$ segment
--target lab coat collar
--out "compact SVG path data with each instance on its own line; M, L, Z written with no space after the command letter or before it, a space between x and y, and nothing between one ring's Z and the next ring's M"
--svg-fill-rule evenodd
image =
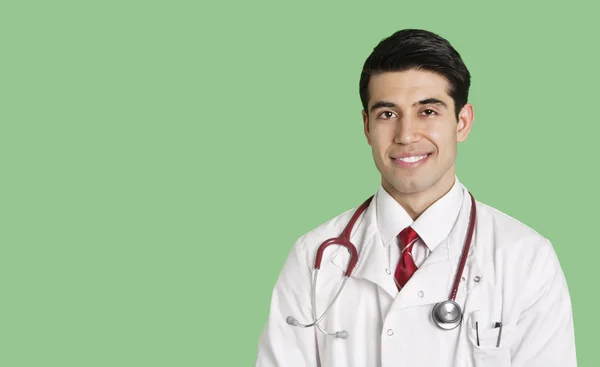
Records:
M380 185L376 200L377 208L376 212L378 228L381 235L383 247L387 247L396 243L395 239L402 229L411 226L417 233L430 251L434 251L437 246L448 236L457 218L461 205L463 197L463 187L456 176L454 183L448 192L430 206L414 221L400 204Z
M445 238L428 257L422 265L415 273L399 294L393 279L393 269L389 269L388 256L383 245L383 240L377 225L377 209L378 197L381 193L377 192L368 207L358 220L351 234L350 240L356 247L359 254L358 262L351 277L368 280L378 285L388 293L392 298L396 298L393 307L407 307L412 305L434 303L448 299L465 240L471 205L471 199L466 188L462 184L456 183L463 199L457 209L458 214L449 229L450 235ZM345 272L348 263L349 253L345 248L340 248L333 257L332 263ZM423 297L417 297L416 294L423 294ZM465 292L464 288L458 292ZM475 234L478 232L475 225Z

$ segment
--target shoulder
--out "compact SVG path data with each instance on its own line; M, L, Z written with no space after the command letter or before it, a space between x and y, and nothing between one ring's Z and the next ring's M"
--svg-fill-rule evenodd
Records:
M542 251L544 252L551 249L550 241L540 233L524 223L517 219L487 204L477 201L477 222L481 227L481 231L485 232L484 235L494 242L496 250L515 250L518 248L522 250Z
M494 264L487 272L492 273L499 269L511 269L511 273L521 279L529 278L539 281L548 281L561 271L560 263L553 245L549 239L531 227L517 219L487 204L477 202L477 223L476 227L477 239L474 244L481 264Z
M296 242L296 255L305 258L306 265L312 266L318 251L322 244L329 239L338 238L349 224L353 216L360 214L357 218L352 227L350 239L355 247L359 252L363 242L365 241L365 236L369 234L375 219L375 211L373 203L369 204L365 201L360 205L344 211L302 235ZM333 260L343 249L336 240L337 246L329 246L324 250L322 259L323 263ZM367 205L361 213L356 213L363 205Z
M553 245L550 240L529 226L507 214L486 204L477 202L477 224L480 228L475 230L479 232L475 245L481 265L487 264L485 272L503 279L506 284L512 284L513 288L525 290L530 293L534 293L553 284L558 286L564 282L561 266ZM510 271L502 271L502 269L510 269Z
M319 247L321 243L330 238L339 236L347 225L353 215L358 208L359 207L353 207L333 217L302 235L297 242L300 250L305 251L313 252Z

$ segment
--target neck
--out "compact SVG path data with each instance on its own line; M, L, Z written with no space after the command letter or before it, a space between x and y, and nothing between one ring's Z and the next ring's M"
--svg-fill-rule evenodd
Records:
M389 183L384 181L383 185L386 190L404 209L414 221L426 210L434 203L449 192L455 183L455 176L451 175L450 177L444 177L433 186L426 190L427 191L412 193L403 193L389 187Z

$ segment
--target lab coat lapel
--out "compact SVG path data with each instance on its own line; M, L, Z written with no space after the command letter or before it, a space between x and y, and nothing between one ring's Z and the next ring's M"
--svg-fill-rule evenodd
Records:
M449 255L448 240L444 240L430 255L401 290L392 306L392 310L428 304L435 303L448 299L451 289L451 283L453 276L451 259Z
M485 226L486 219L482 217L479 211L477 213L477 221L474 230L474 234L465 268L463 272L461 286L457 295L457 302L465 298L470 293L476 290L483 283L489 281L489 274L485 274L483 265L483 255L485 255L485 251L491 247L489 244L493 243L493 238L489 238L489 231L484 231L480 229Z
M389 294L393 299L397 294L397 289L392 278L386 271L386 269L390 270L388 264L388 257L386 253L377 227L376 214L376 198L374 197L370 205L357 223L351 234L350 240L356 247L359 254L359 259L351 278L362 279L366 280L378 285ZM341 249L333 256L332 263L341 269L345 271L350 255L345 249Z

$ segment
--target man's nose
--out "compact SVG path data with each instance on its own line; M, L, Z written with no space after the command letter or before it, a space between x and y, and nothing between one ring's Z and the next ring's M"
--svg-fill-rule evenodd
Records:
M414 119L407 118L403 118L398 121L396 128L396 133L394 141L400 144L408 145L420 139L419 127L417 123Z

